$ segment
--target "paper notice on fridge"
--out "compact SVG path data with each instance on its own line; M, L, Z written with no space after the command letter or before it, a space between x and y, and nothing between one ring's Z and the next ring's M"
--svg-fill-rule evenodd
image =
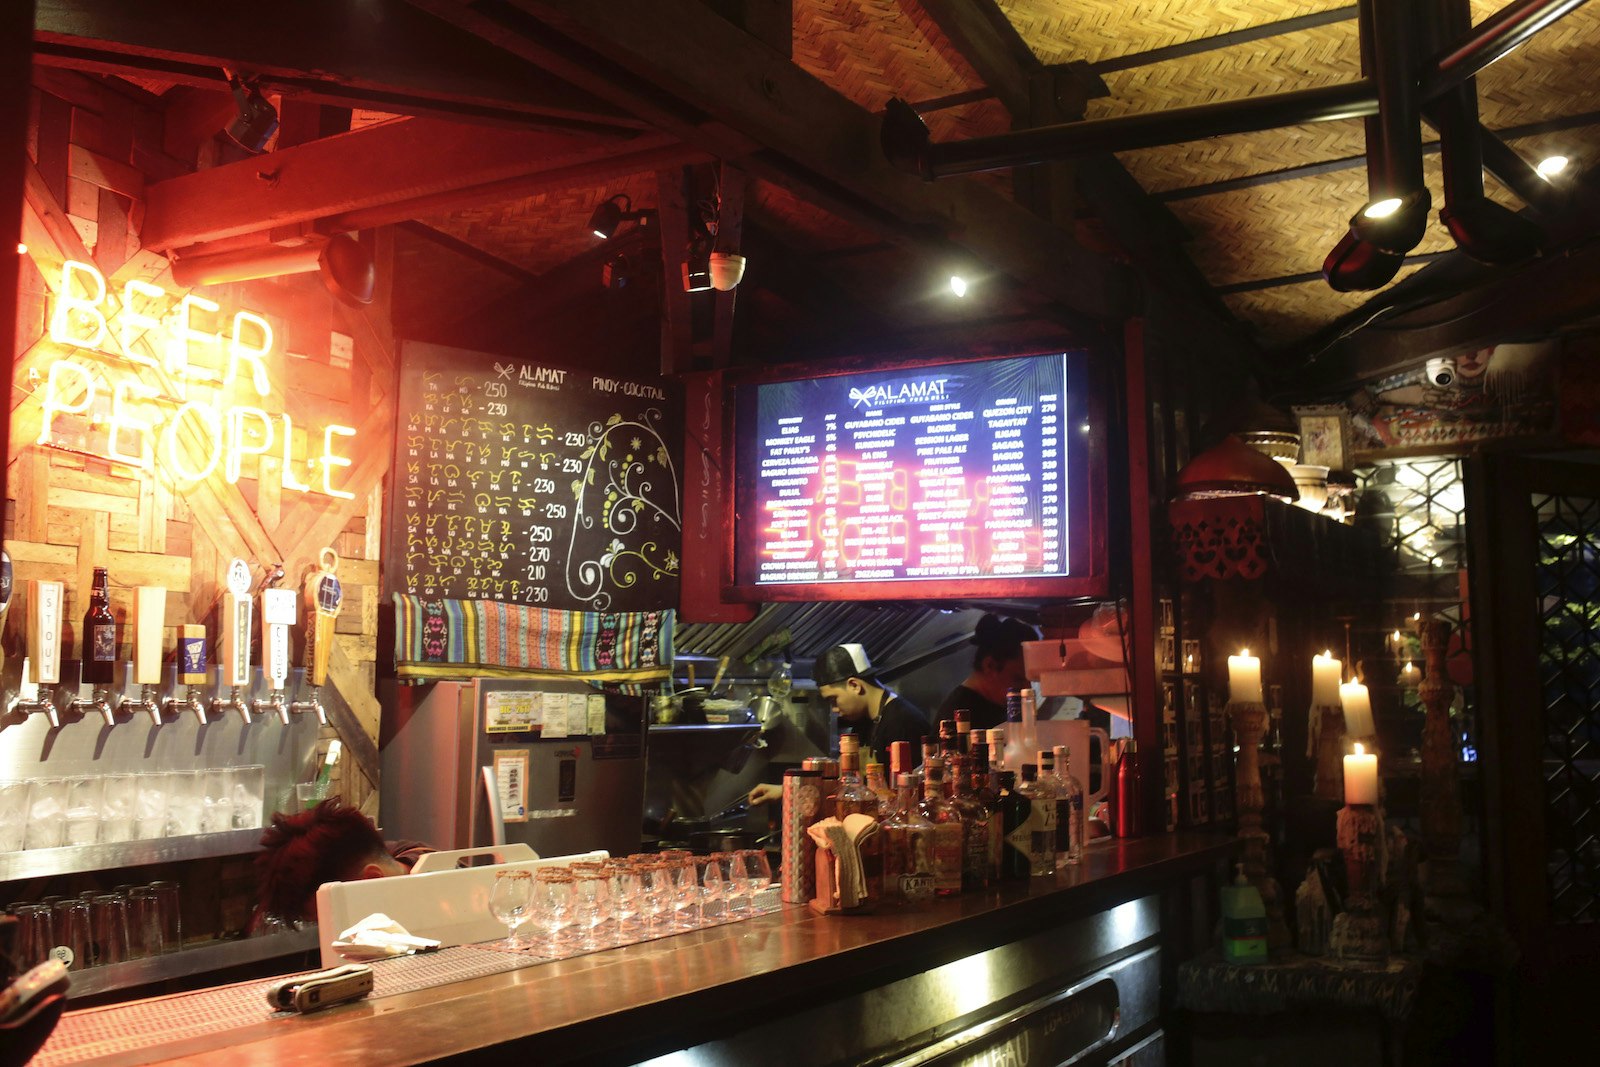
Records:
M529 732L538 727L541 720L539 699L541 694L523 691L514 692L492 691L484 696L484 729L486 733L512 733Z
M587 698L584 693L567 694L566 707L567 729L569 734L576 735L584 735L589 733L587 714Z
M592 736L601 736L606 732L605 699L604 694L588 694L585 698L586 703L587 733Z
M527 799L528 795L527 776L530 753L526 750L500 750L495 753L495 770L499 805L503 822L527 822Z
M546 739L563 738L568 736L567 693L543 693L542 698L543 729L541 736Z

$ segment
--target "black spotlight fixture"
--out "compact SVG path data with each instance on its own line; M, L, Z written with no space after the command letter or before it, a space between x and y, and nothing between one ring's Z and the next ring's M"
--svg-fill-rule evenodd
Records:
M712 289L713 285L710 262L710 249L705 241L692 238L685 250L685 257L682 268L684 288L686 292L698 292Z
M623 222L634 222L642 227L648 225L655 212L650 209L633 210L630 197L624 193L619 193L598 204L590 216L589 227L595 236L603 240L611 238Z
M279 127L279 114L262 93L255 79L243 77L231 71L224 70L236 105L236 116L222 132L232 142L250 154L260 154Z

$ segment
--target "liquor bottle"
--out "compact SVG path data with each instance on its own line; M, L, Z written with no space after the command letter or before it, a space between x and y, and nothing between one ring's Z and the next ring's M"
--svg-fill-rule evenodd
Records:
M1065 784L1058 775L1054 748L1047 748L1038 750L1037 759L1039 769L1037 783L1042 793L1048 796L1054 802L1056 814L1054 832L1051 846L1053 866L1057 868L1065 864L1065 854L1068 850L1068 838L1070 821L1066 818L1068 800Z
M1000 797L1003 837L1001 879L1026 879L1032 876L1032 866L1029 849L1028 825L1032 807L1030 799L1018 791L1015 772L1007 770L998 772L1001 791Z
M962 886L964 891L980 890L990 884L989 867L988 812L972 791L968 757L958 753L953 759L950 780L952 791L951 802L961 817L963 832Z
M1014 845L1026 852L1032 877L1042 877L1054 874L1056 800L1038 783L1038 765L1026 762L1022 767L1021 779L1014 790L1029 801L1029 813L1024 824L1009 833Z
M971 791L974 798L984 807L986 815L986 880L991 885L1000 879L1004 832L1000 800L1001 796L998 774L989 764L987 746L985 742L975 742L970 764L971 770Z
M93 571L92 587L87 610L83 620L81 658L81 681L95 685L108 685L112 682L117 650L116 623L109 604L108 574L106 568L96 567Z
M898 798L883 822L883 891L886 902L902 906L915 906L928 902L934 895L934 824L921 813L916 800L918 786L916 778L908 772L896 777Z
M957 741L957 751L961 754L966 755L970 754L972 734L971 712L965 709L957 709L954 713L955 718Z
M994 727L986 731L990 765L995 770L1003 769L1003 755L1005 747L1005 735L1006 731L1004 727Z
M946 767L940 759L934 758L924 764L922 814L935 825L933 844L935 896L958 895L962 889L963 852L964 846L963 827L960 813L944 795Z
M1116 773L1115 834L1119 837L1133 837L1141 834L1139 805L1140 783L1136 741L1130 737L1125 743Z
M924 737L921 742L922 758L922 766L926 767L927 761L938 758L939 754L939 743L937 739L933 737Z
M938 724L939 751L941 758L948 760L957 751L956 719L941 719Z
M894 794L889 788L883 765L874 759L867 761L865 775L866 786L879 798L880 818L891 809L894 798Z
M895 741L890 743L889 754L890 763L888 780L894 797L889 805L890 809L899 802L897 783L901 774L911 775L916 783L918 793L920 796L920 775L915 772L911 764L911 743L907 741Z
M880 818L880 799L862 781L859 771L860 752L855 737L841 738L840 772L837 790L836 815L841 821L851 814L859 814L874 819ZM870 834L860 845L860 856L866 888L866 905L874 905L882 899L883 868L882 842L877 834Z
M1055 746L1058 767L1057 775L1063 786L1066 796L1066 807L1058 812L1058 864L1076 864L1080 862L1086 841L1085 789L1082 783L1071 773L1070 749L1067 745ZM1061 841L1067 842L1065 860L1061 856Z

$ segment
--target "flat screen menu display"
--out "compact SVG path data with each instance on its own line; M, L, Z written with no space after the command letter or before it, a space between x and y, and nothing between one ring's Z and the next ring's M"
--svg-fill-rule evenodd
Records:
M740 389L734 584L748 588L869 583L880 595L913 594L916 582L999 583L1068 577L1083 560L1070 502L1080 500L1085 442L1080 377L1073 369L1083 353L1053 353L762 383Z

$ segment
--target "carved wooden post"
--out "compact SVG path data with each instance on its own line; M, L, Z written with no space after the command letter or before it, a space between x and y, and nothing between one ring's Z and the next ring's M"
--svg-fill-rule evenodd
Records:
M1280 890L1276 879L1271 876L1268 859L1270 835L1263 827L1264 792L1260 775L1259 748L1270 718L1263 702L1230 701L1227 706L1239 747L1235 767L1238 836L1245 842L1243 865L1245 876L1260 892L1267 912L1269 949L1275 953L1286 951L1291 947L1291 940L1285 920Z

